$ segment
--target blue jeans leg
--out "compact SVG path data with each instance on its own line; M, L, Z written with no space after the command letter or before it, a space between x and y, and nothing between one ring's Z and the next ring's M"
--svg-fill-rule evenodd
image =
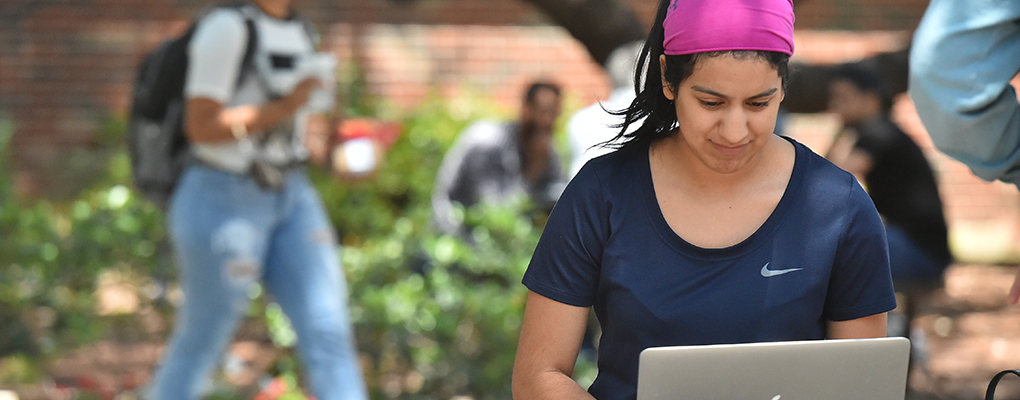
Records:
M947 264L939 261L930 255L912 239L900 228L894 225L888 224L886 228L889 247L890 265L894 282L913 283L933 281L940 279Z
M258 212L272 201L263 196L242 177L193 166L185 174L171 204L168 221L178 266L180 287L185 298L176 315L172 338L164 350L163 360L155 375L151 394L153 400L191 400L199 398L210 375L231 339L239 321L249 306L248 292L260 277L268 240L269 215Z
M347 310L346 285L339 263L336 241L320 200L303 171L292 172L285 187L281 192L263 192L250 178L196 166L188 169L172 201L169 220L180 272L180 285L186 298L178 312L173 335L165 351L162 363L155 375L151 393L153 400L196 400L201 395L204 384L232 338L238 322L249 307L248 291L261 279L291 320L298 335L298 344L313 391L319 400L366 399L365 391Z
M334 232L317 194L304 175L292 176L293 187L288 192L287 213L273 234L265 276L267 289L290 319L298 337L298 347L311 388L318 400L367 399L347 307L347 291L345 278L339 262Z

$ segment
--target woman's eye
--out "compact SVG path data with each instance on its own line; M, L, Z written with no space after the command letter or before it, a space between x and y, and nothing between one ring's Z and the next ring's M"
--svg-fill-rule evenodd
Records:
M700 102L703 106L708 107L716 107L722 104L721 102L713 101L709 101L701 100Z
M768 107L769 103L770 102L767 101L763 102L750 102L749 105L754 108L764 108Z

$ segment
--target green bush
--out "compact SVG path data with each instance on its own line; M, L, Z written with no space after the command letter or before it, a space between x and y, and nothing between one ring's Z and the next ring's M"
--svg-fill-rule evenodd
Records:
M519 282L539 235L539 229L528 220L507 209L474 210L471 220L479 225L473 232L473 248L454 236L436 236L428 233L415 239L409 221L400 220L391 235L375 239L358 248L346 248L343 258L351 286L351 313L357 329L359 348L368 361L366 374L373 389L386 397L419 398L448 398L458 395L468 395L477 399L509 398L510 379L526 291ZM428 259L423 268L409 268L423 251Z
M137 199L126 186L105 184L101 188L83 191L77 199L59 204L47 201L39 201L29 204L15 196L10 179L8 148L13 129L9 123L0 125L0 231L4 232L0 242L0 320L5 329L0 330L0 358L12 354L40 355L49 353L57 348L66 348L100 338L104 333L103 326L95 320L95 300L93 296L98 276L104 271L118 270L131 275L148 276L155 274L161 258L156 249L164 234L160 212L150 205Z
M315 174L316 181L345 246L342 255L350 290L350 308L372 398L444 399L463 394L479 400L510 398L510 380L526 290L519 282L542 229L528 213L526 204L502 208L478 207L467 212L466 221L474 227L471 246L455 236L439 236L429 230L430 202L435 176L444 155L458 134L477 118L496 117L493 108L471 98L453 102L429 101L403 121L402 135L387 154L385 162L372 180L351 184L330 179L323 174Z

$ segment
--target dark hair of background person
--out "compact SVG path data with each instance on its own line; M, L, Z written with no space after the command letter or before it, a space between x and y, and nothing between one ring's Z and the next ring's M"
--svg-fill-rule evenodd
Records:
M555 84L547 82L535 82L530 85L527 89L525 95L525 102L528 104L533 104L539 92L543 90L548 90L552 91L555 95L560 96L561 92L559 87Z
M639 56L635 74L635 86L636 98L626 110L611 110L612 115L624 116L620 131L614 138L601 144L608 147L625 148L653 143L668 136L678 122L673 101L666 98L662 90L662 76L659 58L664 52L664 39L665 35L663 25L670 2L669 0L661 0L654 23ZM674 89L678 88L681 82L691 76L698 61L705 57L714 57L729 54L739 59L759 58L767 61L779 73L785 90L789 76L789 56L784 53L768 51L739 51L718 51L681 55L666 55L666 64L665 79ZM629 125L644 118L642 125L631 133L626 133Z
M844 81L848 82L863 92L872 93L876 94L879 98L881 103L882 111L888 113L891 109L893 104L893 100L890 88L885 78L876 71L860 65L852 64L846 64L840 66L834 71L832 81Z

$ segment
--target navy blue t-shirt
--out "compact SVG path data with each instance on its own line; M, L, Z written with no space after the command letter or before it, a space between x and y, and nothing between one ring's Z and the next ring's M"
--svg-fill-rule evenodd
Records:
M870 198L853 177L790 138L796 149L796 160L790 181L776 209L761 227L743 242L724 249L702 249L683 240L670 228L660 210L653 189L647 146L617 151L588 162L567 187L552 212L522 282L532 291L559 302L582 307L593 306L602 329L598 359L599 375L588 391L597 399L635 399L639 353L647 347L825 339L827 320L840 321L854 319L889 311L896 307L884 227Z

